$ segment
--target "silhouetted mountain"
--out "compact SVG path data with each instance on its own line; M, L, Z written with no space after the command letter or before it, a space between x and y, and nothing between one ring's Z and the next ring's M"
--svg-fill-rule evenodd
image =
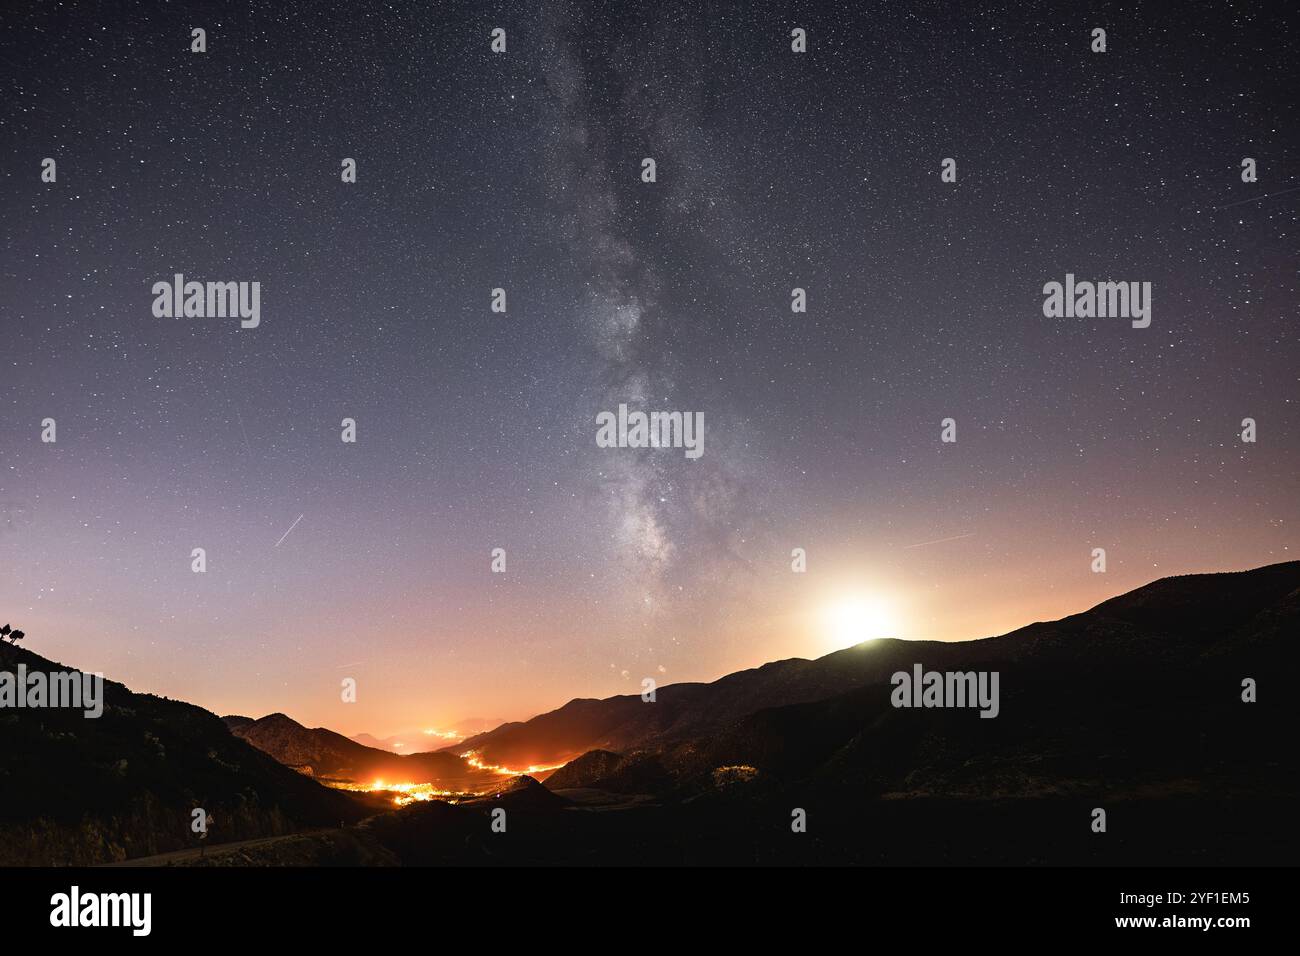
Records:
M522 722L509 723L456 745L457 752L476 751L486 763L507 766L547 765L595 750L629 751L667 745L674 741L698 737L723 728L743 716L766 707L823 699L854 688L886 679L894 668L894 658L874 653L874 644L864 644L813 660L791 659L728 675L711 683L681 683L658 688L655 703L644 702L638 694L602 699L576 699L558 709ZM913 647L917 642L900 642Z
M497 730L476 742L489 760L535 760L585 741L629 740L628 752L589 751L552 775L547 786L571 794L576 803L563 812L538 811L508 844L486 838L481 820L456 808L439 820L439 837L419 840L402 818L385 823L404 862L640 864L647 863L1277 864L1294 860L1300 839L1293 808L1300 793L1300 774L1288 748L1300 723L1288 683L1300 660L1300 561L1243 572L1166 578L1056 622L1034 624L997 638L960 643L875 641L812 661L784 661L708 684L661 688L654 704L631 698L572 702L556 712ZM894 708L890 676L920 663L926 671L999 672L999 715L986 720L976 708ZM1258 681L1258 703L1242 700L1244 679ZM1091 829L1097 807L1109 814L1106 833ZM741 712L745 701L793 700ZM792 813L808 819L806 833L791 830ZM840 690L808 700L813 688Z
M980 719L974 712L949 708L901 710L890 705L890 684L872 684L826 700L758 711L733 723L722 733L660 754L679 776L703 775L720 763L748 762L779 778L830 794L847 790L864 795L996 798L1077 795L1095 799L1124 799L1168 793L1231 793L1273 796L1297 792L1297 768L1278 749L1278 739L1289 739L1298 721L1279 708L1269 682L1300 663L1300 561L1236 574L1198 575L1165 579L1052 624L1035 624L999 638L962 644L878 642L870 650L900 671L919 661L932 670L998 670L1001 714L995 719ZM1261 703L1243 703L1241 682L1248 677L1260 682Z
M828 786L897 793L983 797L1096 791L1100 782L1111 792L1235 773L1257 786L1282 772L1270 734L1251 729L1260 713L1240 700L1242 678L1274 674L1294 663L1300 624L1300 561L1247 572L1167 578L1060 621L1031 625L999 638L959 643L879 640L841 651L812 662L790 661L730 676L711 685L688 685L685 706L673 687L662 688L655 704L631 698L578 702L510 730L502 745L528 748L530 734L545 735L562 727L564 742L618 736L640 751L624 757L587 753L549 778L549 787L584 786L618 790L611 778L652 751L678 781L695 776L704 785L719 765L751 765L781 780L824 780ZM990 720L961 709L896 709L890 705L890 676L917 663L929 670L998 670L1000 677L1001 716ZM795 703L744 710L735 689L755 685L754 702L786 696ZM803 700L811 686L851 688L820 700ZM668 717L637 716L631 702L651 712L665 701L673 708ZM1235 755L1204 753L1210 739ZM478 745L490 760L498 753L487 738ZM1190 750L1185 742L1193 729L1200 736Z
M401 755L363 745L347 737L324 728L309 729L281 713L275 713L245 725L232 728L232 732L286 765L316 778L369 784L378 779L391 783L432 783L443 789L458 791L480 790L496 781L498 775L473 768L460 756L447 752L431 752Z
M215 843L288 833L303 828L356 820L367 811L349 795L324 788L231 735L220 718L196 706L147 694L135 694L120 683L105 680L103 716L88 719L80 709L30 708L0 710L0 864L88 864L154 854L199 845L191 828L193 808L204 808L212 819L208 840ZM14 672L21 663L29 672L68 672L74 670L8 644L0 648L0 670Z
M485 762L506 765L543 764L596 750L661 752L679 767L696 762L700 771L715 754L730 753L731 763L748 761L749 749L736 743L738 734L752 738L752 749L787 747L798 760L809 761L826 746L824 737L808 746L797 736L784 744L757 729L774 716L748 718L770 709L830 700L864 689L860 707L845 706L846 731L864 714L916 727L913 712L887 713L890 675L919 663L936 670L983 668L1003 670L1002 691L1014 703L1020 695L1058 678L1065 686L1088 687L1088 682L1123 683L1126 669L1167 665L1181 670L1196 662L1210 665L1224 657L1239 661L1251 648L1277 656L1290 648L1279 642L1280 621L1294 624L1294 592L1300 585L1300 561L1244 572L1167 578L1056 622L1033 624L997 638L963 642L876 640L811 660L791 659L732 674L709 684L681 684L658 688L656 702L643 702L639 696L573 700L558 710L469 739L459 746L476 750ZM980 722L985 733L1011 723L1005 716ZM823 709L833 725L836 705L828 702ZM965 711L947 719L966 719Z
M868 662L849 650L815 660L789 659L725 676L710 684L684 683L658 688L654 704L645 703L638 694L601 699L576 699L556 710L522 722L509 723L449 748L462 752L474 749L486 763L505 766L549 765L592 750L626 751L653 746L709 732L761 707L820 699L879 678Z

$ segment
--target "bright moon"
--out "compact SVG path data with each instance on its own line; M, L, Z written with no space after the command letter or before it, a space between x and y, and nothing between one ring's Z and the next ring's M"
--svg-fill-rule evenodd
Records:
M848 647L876 638L896 636L897 624L896 617L888 604L879 598L869 597L854 597L841 600L827 608L824 618L830 641L836 649Z

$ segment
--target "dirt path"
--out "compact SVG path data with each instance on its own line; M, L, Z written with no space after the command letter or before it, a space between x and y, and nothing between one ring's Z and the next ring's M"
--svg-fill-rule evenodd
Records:
M165 866L175 863L200 858L201 853L205 858L211 859L239 849L261 846L328 833L343 832L337 828L319 828L281 836L260 838L212 845L205 848L189 848L151 856L135 858L117 863L101 864L108 867Z

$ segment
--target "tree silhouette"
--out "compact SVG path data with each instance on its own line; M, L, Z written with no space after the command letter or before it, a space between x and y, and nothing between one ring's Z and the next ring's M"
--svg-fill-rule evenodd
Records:
M16 644L16 642L24 638L26 633L21 630L12 630L10 637L12 643Z

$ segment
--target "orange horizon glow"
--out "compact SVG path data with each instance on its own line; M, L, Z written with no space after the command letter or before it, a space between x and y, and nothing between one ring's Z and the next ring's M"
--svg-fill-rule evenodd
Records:
M445 661L433 654L427 666L410 666L405 662L370 661L363 674L368 682L385 686L385 693L364 695L357 703L340 705L334 696L288 684L270 698L258 682L235 682L239 692L215 692L230 662L221 662L198 688L172 671L163 679L140 671L144 658L116 659L113 647L101 644L86 661L136 689L192 701L216 713L257 715L280 711L307 727L322 726L350 736L366 732L379 739L395 737L406 744L393 752L454 748L459 741L446 729L463 715L489 713L502 722L523 721L555 709L576 696L603 698L637 691L640 676L656 676L660 690L678 683L713 681L734 672L793 657L814 659L865 636L918 640L972 640L1001 635L1038 621L1051 621L1088 610L1103 601L1172 574L1221 572L1261 566L1290 555L1217 553L1213 560L1178 560L1168 555L1178 541L1163 542L1159 560L1116 560L1125 553L1112 544L1109 572L1096 575L1074 555L1013 550L1004 562L982 563L964 553L967 574L948 577L948 555L971 550L979 536L904 552L906 562L895 566L834 551L820 557L818 579L785 573L742 618L719 627L717 639L699 644L699 653L683 664L664 651L631 661L614 652L563 678L509 661L486 673L481 663L465 657ZM64 636L92 623L65 619L44 640L43 652L54 659L73 659L80 652ZM554 768L543 765L516 768L493 765L476 756L473 766L505 777L519 773L541 774ZM428 666L448 675L431 692ZM876 603L883 603L894 626L884 628ZM312 673L317 663L295 659L292 667ZM1021 561L1036 561L1032 580L1026 578ZM259 666L275 672L289 665L265 660ZM415 639L399 626L392 640ZM438 710L426 707L435 698Z

